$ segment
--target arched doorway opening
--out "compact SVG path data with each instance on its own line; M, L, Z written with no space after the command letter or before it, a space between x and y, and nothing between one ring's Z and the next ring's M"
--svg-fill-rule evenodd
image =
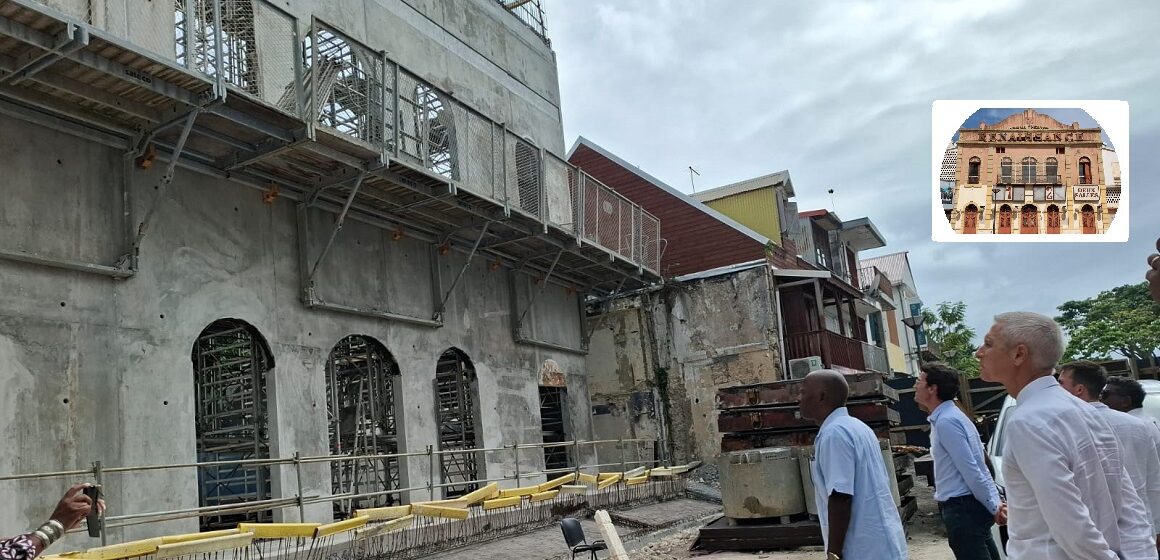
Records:
M1096 223L1096 218L1094 210L1092 206L1086 203L1081 210L1081 225L1083 234L1094 234L1097 232Z
M437 363L435 383L436 407L435 407L438 431L438 445L440 451L464 451L456 453L440 453L440 470L442 483L450 485L443 488L445 498L459 496L478 489L478 484L473 482L479 479L479 460L476 452L466 452L478 448L478 390L474 367L468 356L458 348L450 348L441 355Z
M1020 234L1038 234L1038 210L1034 205L1028 204L1023 206L1021 211Z
M326 365L326 378L328 431L331 454L356 457L395 454L401 451L398 420L401 416L398 400L400 377L397 363L384 346L375 339L359 335L351 335L340 340L330 352ZM401 489L400 460L396 457L342 461L332 465L332 490L335 494L344 493L359 494ZM400 495L389 494L335 503L336 518L346 518L353 509L388 506L400 503Z
M1047 221L1046 233L1051 234L1059 234L1060 232L1061 216L1059 208L1056 204L1048 206L1046 215Z
M194 343L191 355L195 385L196 450L198 462L256 460L269 458L266 375L275 365L268 345L256 328L239 319L221 319L212 323L203 330ZM271 495L269 466L224 465L200 468L198 473L199 505L203 507L232 505L268 499ZM268 522L273 518L270 509L257 512L206 516L201 518L201 528L205 530L232 527L240 522Z
M967 206L964 213L963 230L963 234L974 234L977 232L978 218L978 208L973 204Z
M1000 234L1008 234L1012 233L1012 207L1004 203L1000 209L998 219L998 227L997 232Z

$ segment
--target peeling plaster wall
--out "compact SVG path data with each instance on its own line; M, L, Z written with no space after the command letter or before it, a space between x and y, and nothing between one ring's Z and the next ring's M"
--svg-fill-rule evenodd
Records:
M709 460L720 452L720 435L716 428L715 395L719 388L780 380L778 334L767 269L758 268L663 289L646 300L622 303L622 308L588 320L594 327L588 373L595 407L604 402L616 411L630 410L631 394L646 388L659 393L657 369L665 369L666 390L657 396L658 410L656 417L665 425L674 464L696 459ZM612 413L607 420L594 410L593 423L597 437L614 437L618 433L663 439L663 434L654 420Z
M0 460L1 474L87 469L98 459L107 467L185 463L196 461L192 347L199 333L215 319L238 318L254 326L269 344L276 365L267 375L270 407L269 449L273 456L328 454L324 366L333 344L351 333L374 337L390 351L401 370L402 450L421 451L436 441L434 378L437 357L450 346L462 349L473 361L479 381L480 447L540 442L538 387L544 362L553 359L567 386L572 435L591 438L585 356L514 343L512 329L513 304L507 269L492 271L482 259L475 259L448 300L443 327L437 329L307 308L301 303L295 203L284 198L265 204L260 191L179 168L141 247L139 273L124 280L0 260L0 372L6 388L0 413L0 434L11 447ZM129 228L145 213L163 168L125 170L120 152L15 119L0 116L0 164L6 175L0 187L0 247L110 265L127 250ZM430 247L407 237L395 242L370 225L348 219L318 277L319 293L333 303L374 306L429 318L438 295L432 289ZM112 515L197 507L198 486L192 469L106 476L106 493ZM10 500L0 515L0 525L17 531L46 519L69 480L1 483L0 489ZM530 334L579 346L579 295L550 284L532 307ZM197 529L196 521L186 520L112 531L111 542ZM307 495L329 495L331 474L325 462L302 466L302 492ZM481 465L481 477L502 477L514 472L514 460L507 451L487 454ZM336 216L311 211L311 252L316 256ZM297 495L299 485L292 467L273 469L274 496ZM428 483L428 458L418 457L405 461L405 482L412 487ZM454 251L435 260L446 287L467 259ZM542 470L542 453L522 452L520 471ZM329 503L306 507L308 521L330 520ZM87 537L68 537L61 549L90 546ZM287 508L282 520L298 521L297 508ZM128 175L128 198L121 195L122 174ZM426 490L411 493L412 500L429 499Z

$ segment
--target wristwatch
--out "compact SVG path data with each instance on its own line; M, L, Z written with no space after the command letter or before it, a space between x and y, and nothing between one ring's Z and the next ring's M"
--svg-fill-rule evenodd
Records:
M841 556L835 552L829 551L827 554L826 560L841 560Z

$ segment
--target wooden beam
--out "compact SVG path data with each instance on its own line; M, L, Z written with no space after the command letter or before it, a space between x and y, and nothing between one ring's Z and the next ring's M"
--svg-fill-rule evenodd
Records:
M629 557L619 536L606 510L599 510L594 514L594 519L601 534L602 538L607 545L611 556L611 560L628 560Z

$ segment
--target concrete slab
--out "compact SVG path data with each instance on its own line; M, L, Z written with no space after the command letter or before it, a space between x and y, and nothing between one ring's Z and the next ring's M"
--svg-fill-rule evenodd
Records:
M532 559L571 558L558 524L540 529L517 536L466 547L429 557L434 560L509 560L513 558ZM582 519L581 524L588 542L600 540L600 533L594 521L590 519ZM623 537L632 533L633 529L613 523L619 534Z
M614 511L609 513L615 523L635 527L642 527L652 530L667 527L683 521L700 518L721 512L721 505L692 499L679 499L645 506L625 511Z

